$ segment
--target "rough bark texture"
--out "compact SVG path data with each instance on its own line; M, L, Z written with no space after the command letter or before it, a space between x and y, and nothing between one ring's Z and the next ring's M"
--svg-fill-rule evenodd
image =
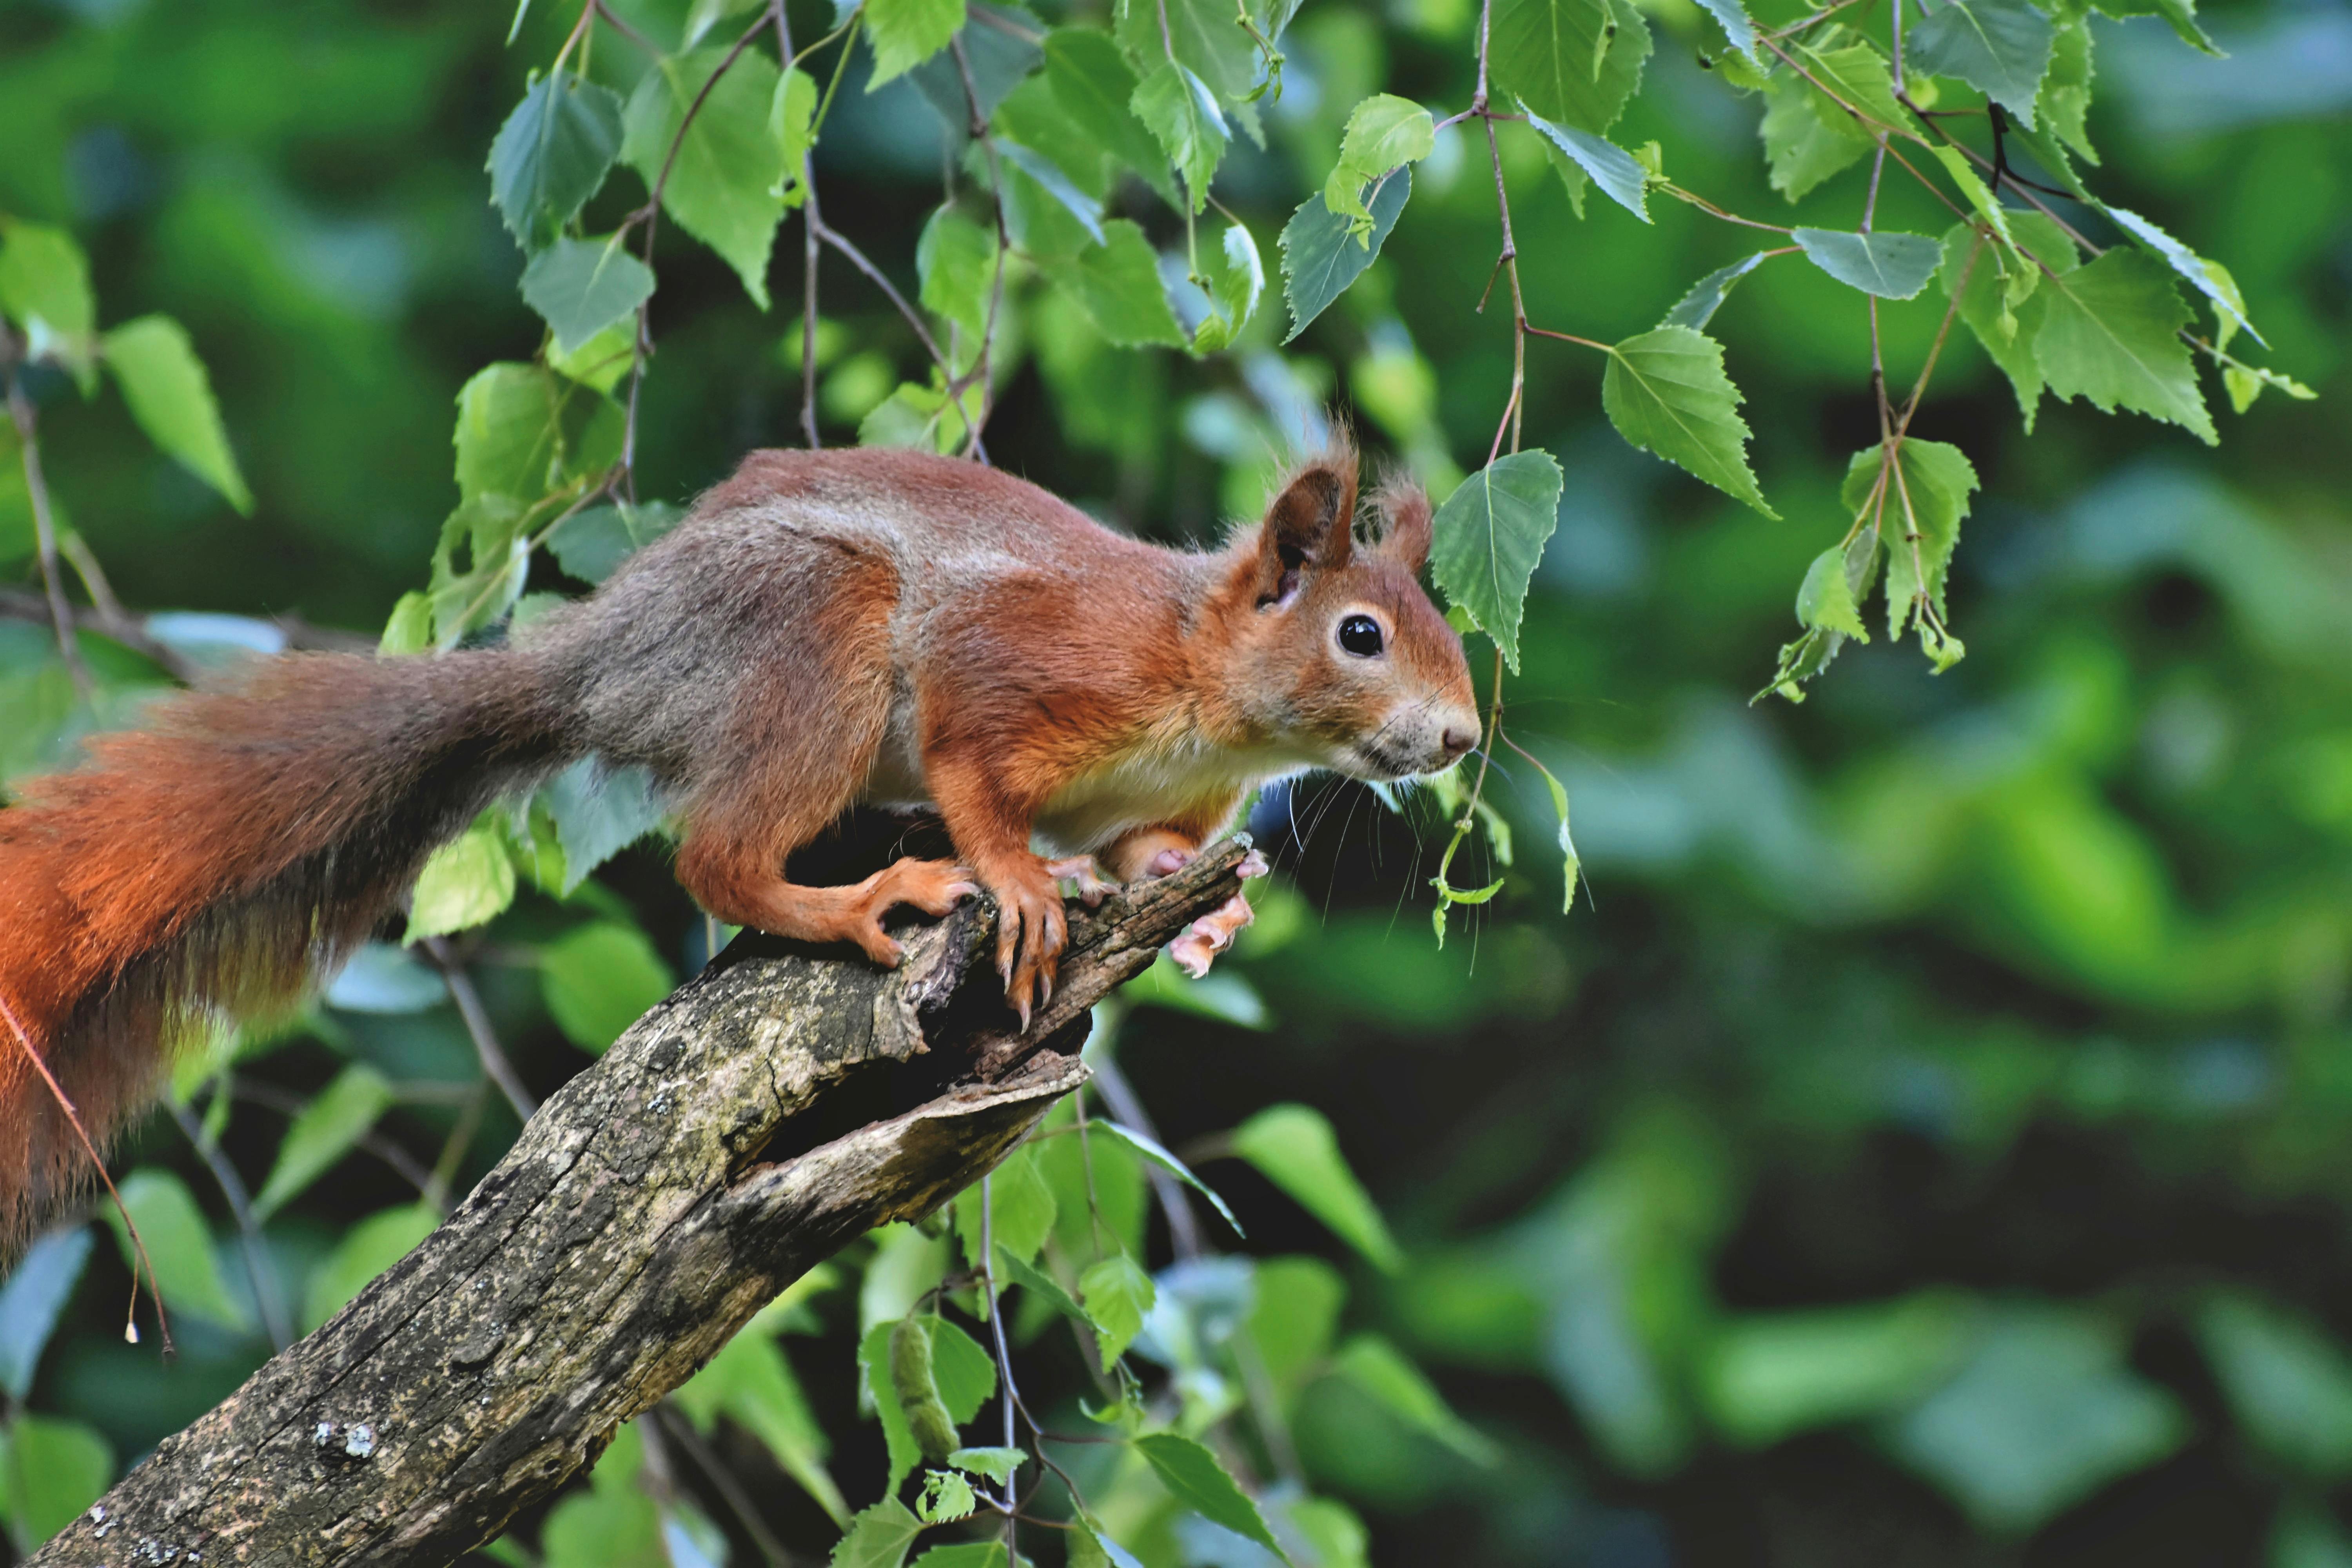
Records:
M216 1563L439 1565L495 1537L512 1517L596 1458L616 1426L684 1382L792 1279L877 1223L921 1217L992 1168L1060 1096L1086 1079L1076 1054L1091 1003L1148 964L1161 944L1235 891L1240 846L1224 844L1180 873L1073 914L1059 989L1025 1033L1004 1009L992 963L993 910L978 903L913 936L897 972L753 936L739 942L543 1105L510 1152L436 1233L319 1331L267 1363L224 1404L173 1438L31 1560L37 1565Z

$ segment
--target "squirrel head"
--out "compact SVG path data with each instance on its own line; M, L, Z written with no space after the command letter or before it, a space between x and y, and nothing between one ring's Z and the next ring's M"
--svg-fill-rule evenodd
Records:
M1432 545L1432 514L1426 497L1412 484L1391 484L1373 501L1383 526L1369 540L1356 536L1357 469L1353 451L1344 448L1307 464L1288 479L1261 523L1237 536L1227 549L1221 605L1234 655L1233 691L1246 728L1353 778L1388 782L1444 770L1475 744L1482 729L1461 639L1417 581Z

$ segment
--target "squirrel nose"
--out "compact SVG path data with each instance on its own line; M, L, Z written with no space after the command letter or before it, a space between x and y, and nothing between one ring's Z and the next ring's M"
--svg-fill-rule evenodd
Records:
M1457 759L1470 751L1476 742L1478 731L1475 727L1465 728L1456 725L1448 725L1442 733L1442 744L1449 760Z

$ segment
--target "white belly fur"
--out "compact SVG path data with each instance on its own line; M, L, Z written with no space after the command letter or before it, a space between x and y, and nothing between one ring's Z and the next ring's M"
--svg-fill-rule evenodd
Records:
M1094 853L1105 848L1127 831L1185 814L1206 803L1326 763L1294 749L1264 748L1245 752L1181 743L1123 753L1058 791L1034 818L1033 837L1043 852L1055 856ZM862 796L862 804L887 808L929 810L935 805L912 744L894 728L880 750Z

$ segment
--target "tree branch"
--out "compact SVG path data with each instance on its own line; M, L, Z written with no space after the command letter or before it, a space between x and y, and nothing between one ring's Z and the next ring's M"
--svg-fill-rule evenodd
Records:
M909 937L906 963L892 972L755 934L740 941L547 1101L509 1152L439 1229L318 1331L268 1363L221 1405L171 1439L31 1561L46 1568L137 1561L426 1566L483 1544L600 1455L618 1425L661 1401L794 1278L880 1222L921 1218L988 1171L1087 1069L1076 1058L1092 1003L1150 963L1160 946L1237 890L1242 844L1226 843L1170 878L1116 894L1097 912L1074 908L1059 988L1025 1035L1004 1006L992 962L993 906L978 902Z

